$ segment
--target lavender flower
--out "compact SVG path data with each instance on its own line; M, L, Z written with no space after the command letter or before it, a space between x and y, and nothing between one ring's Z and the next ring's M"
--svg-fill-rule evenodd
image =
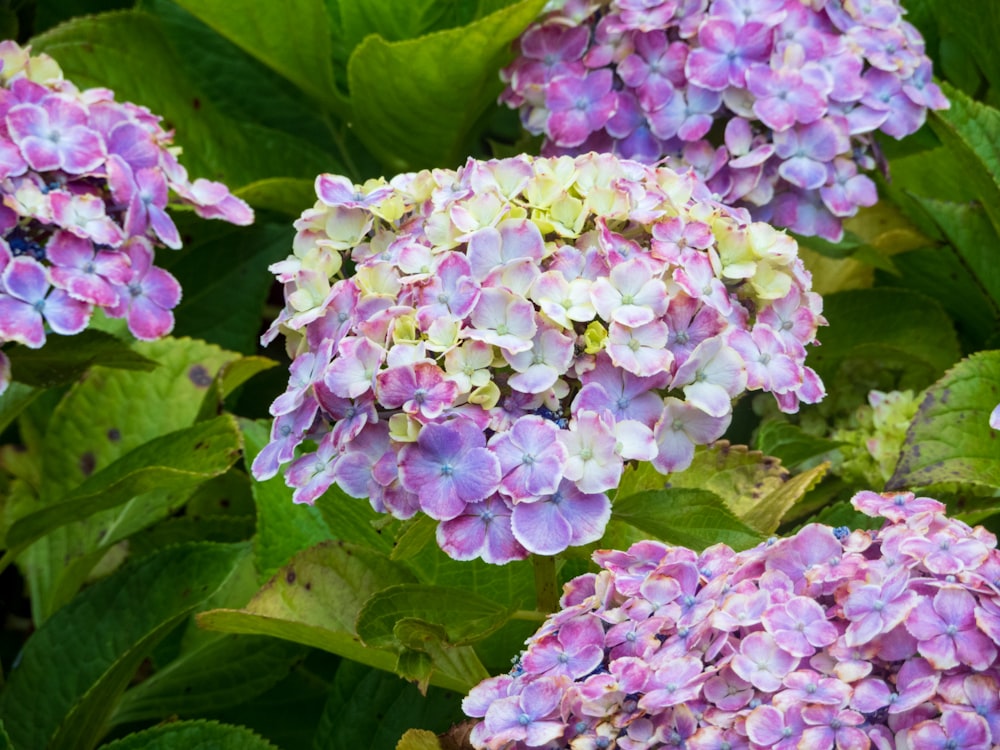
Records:
M623 551L597 551L593 557L602 570L568 582L560 606L530 639L511 674L490 678L473 689L462 705L468 715L481 719L471 734L474 747L486 750L544 748L650 750L663 747L777 749L945 750L949 748L987 748L1000 746L998 629L994 627L1000 606L996 577L1000 556L993 534L945 517L943 503L908 494L860 492L853 500L856 509L887 519L878 531L855 531L836 537L828 527L811 524L792 537L737 553L720 544L700 553L647 541ZM927 567L925 554L896 557L895 549L920 546L940 534L987 547L986 556L969 564L960 549L953 554L968 568L961 577ZM508 718L514 705L526 717L524 727L544 727L544 732L513 731Z
M861 172L875 167L875 131L900 139L922 127L928 110L949 106L933 79L918 31L904 19L899 0L860 2L852 0L597 0L549 3L549 11L521 37L519 57L501 73L506 86L500 101L519 110L525 129L546 136L542 149L546 155L607 151L652 164L667 156L695 169L724 202L749 208L754 217L836 241L842 234L842 220L877 201L874 182ZM724 123L725 138L716 141L714 123Z

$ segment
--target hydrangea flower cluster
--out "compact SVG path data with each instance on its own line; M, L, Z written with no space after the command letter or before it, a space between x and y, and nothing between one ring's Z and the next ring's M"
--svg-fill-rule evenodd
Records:
M160 119L144 107L114 100L114 93L106 89L80 90L64 78L58 64L46 55L32 56L12 41L0 42L0 326L0 344L16 341L34 349L44 345L47 331L70 336L85 329L95 308L101 308L111 317L125 318L134 336L146 340L163 336L173 328L172 308L178 304L182 290L172 275L153 265L156 246L182 247L177 227L165 210L170 192L199 215L242 225L253 223L253 211L220 183L201 179L191 182L176 157L180 150L171 146L172 133L160 127ZM0 393L9 381L9 359L0 351Z
M842 237L842 219L877 201L876 185L861 172L877 166L876 130L898 139L916 131L924 122L927 110L947 108L948 102L932 79L932 68L919 32L904 19L899 0L563 0L521 36L518 58L501 73L507 87L500 100L518 109L527 131L546 136L542 152L551 155L604 151L651 163L669 156L694 167L723 202L750 207L755 219L836 241Z
M290 460L285 476L297 502L311 503L335 482L350 496L369 499L375 509L405 520L419 511L438 521L437 542L451 557L501 563L534 554L551 554L600 539L611 512L606 491L616 488L627 461L649 461L664 474L685 469L696 447L718 439L729 425L733 399L747 389L771 391L786 412L823 397L822 383L803 361L823 316L792 238L715 201L694 175L591 153L577 158L515 158L483 162L470 160L462 169L426 171L356 186L344 178L321 174L316 183L319 201L298 220L293 255L272 267L285 286L286 305L263 341L284 332L292 361L288 390L274 401L272 439L252 464L257 479L268 479ZM353 265L353 276L338 278L344 254ZM296 448L308 438L317 444L296 458Z
M559 612L549 616L509 673L480 683L463 702L465 713L481 719L470 736L478 749L567 748L578 750L682 747L691 750L775 749L986 750L1000 745L1000 557L993 534L945 516L942 502L909 494L861 492L851 500L858 511L887 520L877 532L809 524L790 538L769 541L739 554L721 543L701 553L648 541L633 545L627 552L600 551L593 555L602 572L578 577L566 585Z

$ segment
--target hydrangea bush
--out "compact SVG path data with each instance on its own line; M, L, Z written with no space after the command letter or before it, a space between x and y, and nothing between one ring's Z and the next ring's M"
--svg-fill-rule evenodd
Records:
M116 102L112 91L102 88L80 90L63 76L58 64L48 55L31 56L28 49L8 40L0 43L0 254L0 345L14 341L32 348L43 347L48 332L71 336L85 329L96 307L112 318L126 318L129 329L138 339L149 340L164 336L174 327L173 309L181 299L181 287L171 274L153 264L157 247L181 248L183 242L166 209L171 193L201 216L243 225L253 223L253 211L221 183L199 178L192 182L177 157L181 149L171 146L173 136L147 108L127 102ZM8 358L0 351L0 393L7 387L10 375Z
M406 519L421 511L438 522L437 542L451 557L501 563L533 554L551 554L601 538L611 511L606 492L617 487L626 461L650 461L663 474L681 470L690 464L695 447L720 438L731 420L732 400L748 389L771 391L785 412L823 397L822 384L803 360L821 322L821 305L790 237L716 201L694 174L594 154L578 157L471 161L460 170L414 173L358 187L343 178L323 174L315 184L320 201L300 218L292 256L272 268L285 286L286 306L264 339L284 331L293 360L288 390L270 407L275 418L271 442L253 464L258 480L273 476L290 460L285 476L297 502L312 502L335 483L354 497L368 497L376 510ZM317 444L296 458L295 449L307 438ZM354 271L339 279L343 255Z
M904 19L899 0L574 0L552 3L553 9L521 37L518 57L502 74L507 86L501 100L518 110L528 131L545 136L543 154L576 154L591 150L606 151L651 163L668 156L693 166L725 203L748 206L756 219L836 241L842 236L842 220L878 200L874 182L863 173L879 165L876 131L900 139L921 127L928 111L949 106L932 77L931 64L918 31Z
M876 532L809 524L787 539L774 539L741 553L719 544L702 552L650 542L635 543L627 552L599 551L593 556L602 571L576 578L566 586L561 607L529 641L511 673L489 679L472 691L463 704L467 714L483 719L472 732L477 748L644 748L683 747L699 750L727 748L898 749L956 748L985 750L1000 743L1000 670L996 661L1000 639L1000 558L994 534L947 517L942 502L908 493L865 492L853 497L854 508L886 521Z

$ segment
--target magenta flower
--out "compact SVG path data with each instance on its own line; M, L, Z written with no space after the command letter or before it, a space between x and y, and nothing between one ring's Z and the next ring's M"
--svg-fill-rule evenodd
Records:
M984 670L996 660L997 650L994 642L979 630L974 617L975 598L964 589L946 586L939 589L932 600L922 599L907 616L905 623L906 628L918 641L917 650L936 669L945 670L965 663L978 671Z
M945 711L939 721L925 721L918 724L909 731L908 740L913 750L950 750L955 747L965 750L986 750L994 746L990 734L989 726L983 717L959 711Z
M693 50L687 59L685 70L688 79L699 86L716 91L723 91L729 86L745 87L747 71L751 64L766 61L770 55L773 41L772 28L765 24L753 22L738 26L727 20L710 17L700 25L698 32L699 48Z
M110 317L126 317L130 332L141 340L152 340L167 334L173 328L174 320L172 310L181 300L181 288L175 278L167 272L153 265L154 253L148 242L137 238L124 247L124 251L131 261L131 275L127 282L116 289L119 299L118 303L107 311Z
M606 526L611 516L611 503L606 494L600 492L587 494L581 491L574 483L564 480L553 492L538 498L517 503L512 512L512 528L515 538L530 552L543 555L556 554L570 546L579 546L598 541L603 535Z
M71 174L83 174L97 169L107 157L106 147L100 135L88 126L88 115L83 105L66 95L51 94L36 104L18 104L7 111L6 118L7 129L13 141L17 144L29 166L34 170L43 171L61 170Z
M553 134L554 141L560 146L571 147L581 145L590 134L603 127L614 113L617 99L612 89L613 77L609 71L587 72L583 77L563 75L553 79L546 93L545 104L550 113L547 126Z
M502 564L527 557L529 550L523 547L513 532L511 520L512 511L509 502L498 495L493 495L480 502L468 503L460 514L439 524L437 530L437 541L442 550L455 560L469 560L480 558L489 563Z
M538 416L529 415L517 419L510 430L493 436L488 446L498 459L502 478L499 491L516 502L533 499L554 493L561 482L564 465L568 455L565 447L558 439L559 429L553 423Z
M55 286L65 290L73 298L101 307L112 307L118 303L119 296L114 287L127 284L132 274L128 257L124 252L96 249L92 243L81 239L70 233L61 231L53 236L46 248L46 255L51 264L49 273Z
M432 420L440 416L446 408L453 404L458 393L458 387L453 381L446 379L445 374L435 364L427 362L416 363L391 367L378 375L376 392L379 401L388 408L402 408L404 412L417 415L426 420Z
M908 589L909 576L905 568L895 571L879 582L860 585L852 588L850 595L843 604L844 615L850 621L845 634L846 644L851 647L858 646L869 642L879 635L889 632L904 621L916 605L919 598L916 593Z
M485 448L486 440L474 423L465 419L457 419L447 424L429 424L422 429L417 442L402 446L399 457L399 476L404 488L419 495L421 507L426 514L438 520L449 520L462 513L466 505L486 499L499 488L501 477L499 460Z
M45 268L31 257L15 257L7 263L0 275L0 339L20 342L32 348L40 348L45 342L45 323L53 332L65 335L72 335L84 329L89 321L92 309L91 304L72 298L62 289L51 289Z

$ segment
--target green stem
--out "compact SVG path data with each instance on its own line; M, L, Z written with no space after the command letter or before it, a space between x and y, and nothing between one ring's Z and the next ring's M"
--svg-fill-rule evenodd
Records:
M556 558L551 556L532 555L535 579L536 599L536 610L541 613L550 613L558 611L559 589L556 571Z

